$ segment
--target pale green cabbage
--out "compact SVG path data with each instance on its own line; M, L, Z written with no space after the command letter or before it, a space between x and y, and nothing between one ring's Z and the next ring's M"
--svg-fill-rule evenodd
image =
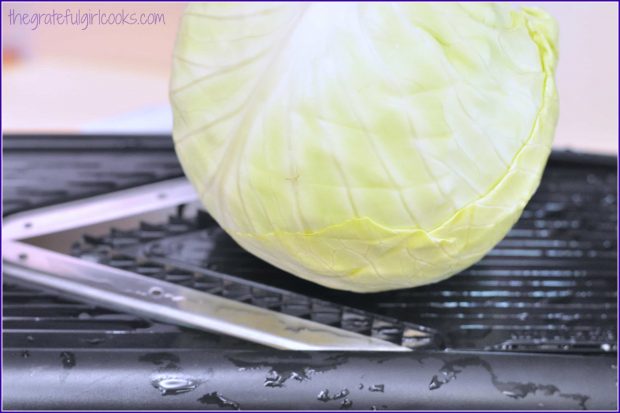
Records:
M209 213L245 249L268 262L295 275L329 287L364 292L410 287L439 281L475 263L501 239L513 225L537 187L549 153L558 112L554 74L557 58L557 29L554 20L542 10L527 8L516 10L507 5L472 3L380 3L250 3L191 4L183 17L175 50L170 94L174 113L174 141L184 169Z

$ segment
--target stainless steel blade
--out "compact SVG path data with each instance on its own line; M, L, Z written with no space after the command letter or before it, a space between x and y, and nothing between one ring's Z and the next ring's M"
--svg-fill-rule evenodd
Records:
M298 350L410 351L409 349L389 342L243 303L167 282L150 278L30 245L19 241L3 240L3 261L5 274L10 277L58 290L94 302L154 319L226 334L281 349Z
M17 240L51 234L137 215L195 201L198 199L196 193L188 181L184 178L179 178L128 189L84 199L51 206L16 214L5 218L3 222L2 233L2 239Z

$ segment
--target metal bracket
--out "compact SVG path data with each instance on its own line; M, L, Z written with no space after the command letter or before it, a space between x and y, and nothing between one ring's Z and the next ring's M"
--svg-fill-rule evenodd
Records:
M2 259L7 278L33 283L110 307L138 314L152 319L225 334L281 349L296 350L393 351L410 351L410 349L380 339L369 337L342 329L224 298L215 295L70 256L66 254L30 244L27 240L35 237L50 236L95 225L110 226L110 222L197 201L196 194L187 180L181 178L143 186L17 214L4 220L2 238Z

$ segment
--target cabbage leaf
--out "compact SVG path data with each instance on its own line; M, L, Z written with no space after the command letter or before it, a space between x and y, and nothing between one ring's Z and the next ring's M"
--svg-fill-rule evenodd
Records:
M557 25L543 10L482 3L191 3L182 18L174 54L170 96L173 109L175 148L187 176L207 210L243 248L268 262L295 275L329 287L360 292L370 292L417 286L442 280L475 263L505 236L538 186L550 149L558 114L558 100L554 79L557 57Z

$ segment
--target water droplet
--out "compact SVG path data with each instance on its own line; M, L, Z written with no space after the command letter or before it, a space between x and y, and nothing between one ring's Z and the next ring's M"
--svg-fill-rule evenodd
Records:
M88 338L86 339L82 340L88 344L92 345L96 345L101 343L105 341L105 338Z
M177 395L183 393L189 392L195 389L199 385L196 381L188 378L178 377L165 377L163 378L156 379L152 381L152 386L159 390L162 396L173 395Z
M148 290L148 294L155 298L161 297L164 293L162 289L159 287L153 287Z
M383 393L385 388L384 384L376 384L369 387L368 390L372 392L381 392Z
M75 356L74 353L70 352L61 352L59 356L61 360L64 369L68 369L73 368L76 364Z
M535 394L539 391L543 392L544 395L549 396L559 392L559 389L553 385L547 385L537 384L530 382L526 383L508 382L500 382L496 380L494 383L495 387L503 394L508 397L515 399L521 399L526 397L531 394Z
M330 400L329 390L327 389L323 389L325 390L320 391L317 396L317 400L324 402L326 402Z
M204 395L196 400L203 404L214 404L222 408L229 408L235 410L240 410L240 405L236 402L225 397L217 392L213 392Z
M377 410L377 406L376 405L372 405L370 409L371 411L375 411Z
M185 297L180 295L175 295L168 293L167 292L164 296L164 298L170 299L171 301L176 302L182 301L185 300Z
M345 398L342 402L340 408L341 409L347 409L351 408L353 403L352 402L350 399Z
M349 395L350 391L346 388L341 390L332 397L333 400L337 400L338 399L343 398Z
M26 338L26 340L30 342L34 342L34 337L30 335L29 334Z
M264 386L267 387L283 387L284 385L285 380L283 376L277 374L274 376L269 376L265 379Z
M588 401L590 397L588 396L583 395L579 394L570 394L560 393L559 395L560 397L572 400L578 403L582 410L587 410L586 402Z
M611 345L607 343L603 343L602 345L601 343L601 349L606 352L609 352L611 349Z
M517 317L519 320L524 321L528 319L529 315L529 314L525 312L517 314Z
M90 319L91 317L92 316L88 313L86 312L82 312L78 315L78 319L84 320L86 319Z
M434 390L439 388L445 383L442 381L435 375L431 380L431 381L429 384L429 390Z
M364 386L361 382L358 387L359 390L361 390L365 387Z
M21 357L25 359L29 358L30 356L30 355L29 351L26 350L21 353Z
M291 372L290 378L291 378L298 381L304 381L305 378L304 375L301 375L297 372L293 372L295 371Z

